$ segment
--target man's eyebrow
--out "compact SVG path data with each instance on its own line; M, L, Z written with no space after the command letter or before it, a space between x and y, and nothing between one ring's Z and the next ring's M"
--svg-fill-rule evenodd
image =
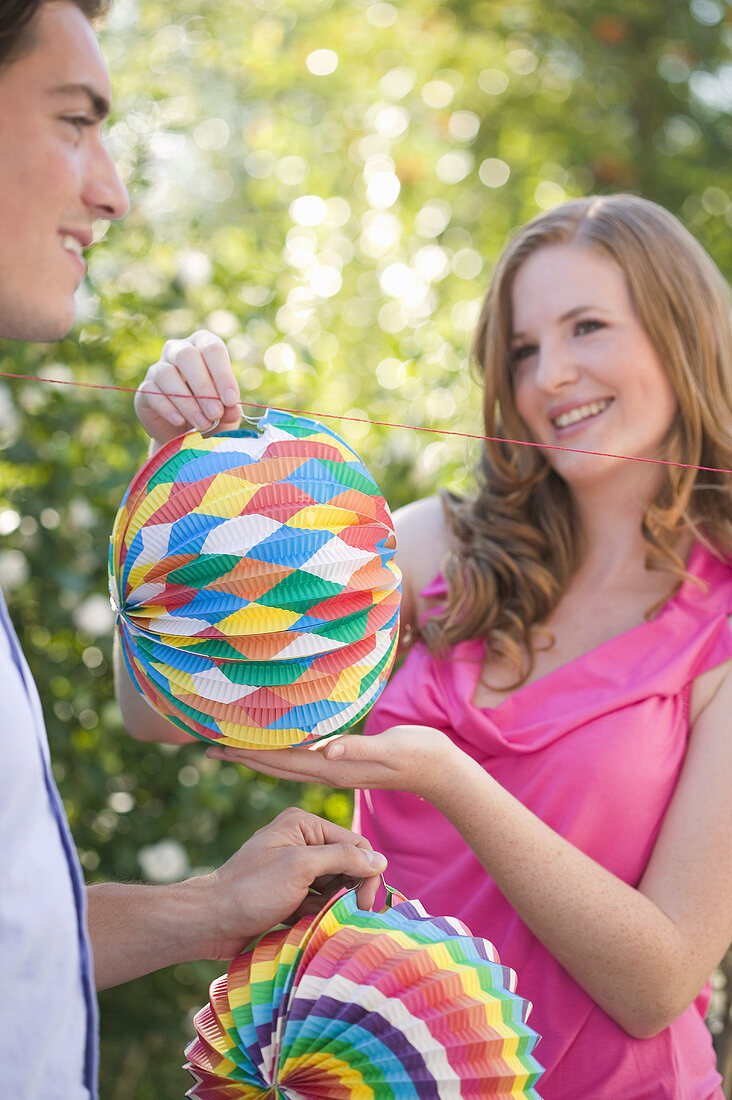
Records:
M584 304L572 308L558 318L559 323L562 323L587 310L594 310L598 308L597 306ZM511 339L514 340L525 337L523 332L515 332L511 334Z
M110 107L109 101L90 85L83 83L70 83L52 89L50 94L54 96L69 95L84 95L88 100L96 119L101 120L105 119L109 113Z

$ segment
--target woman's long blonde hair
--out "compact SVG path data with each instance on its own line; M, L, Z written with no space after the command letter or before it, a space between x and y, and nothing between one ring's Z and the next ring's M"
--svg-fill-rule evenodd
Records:
M473 352L484 377L484 434L503 440L486 443L478 471L478 494L468 500L446 493L443 500L454 546L443 567L449 591L445 607L422 628L422 637L435 652L470 638L484 638L494 656L507 658L516 668L516 687L530 675L533 665L532 628L545 621L558 603L582 553L570 493L539 449L504 441L531 438L515 407L512 384L511 339L511 296L516 273L527 258L543 246L573 243L611 258L625 274L637 313L663 364L676 395L678 408L661 457L687 465L732 469L732 335L729 288L708 254L672 214L656 204L629 194L569 201L536 218L517 233L500 257L481 312ZM641 530L648 547L647 565L684 578L684 563L675 549L680 535L689 529L722 553L732 553L731 475L667 466L662 486L646 509Z

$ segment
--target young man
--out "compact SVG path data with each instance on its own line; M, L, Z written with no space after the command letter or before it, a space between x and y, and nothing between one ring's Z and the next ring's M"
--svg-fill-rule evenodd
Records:
M203 958L229 958L253 936L293 914L304 901L310 885L321 878L343 874L365 878L360 903L370 905L385 859L372 853L363 838L299 811L287 811L253 837L218 872L167 887L107 884L86 890L50 768L47 741L37 694L0 595L0 760L0 1062L4 1094L26 1100L87 1100L96 1095L96 1013L92 975L101 989L175 962ZM51 341L66 335L73 321L73 295L85 272L83 252L91 244L94 219L120 219L129 206L126 192L105 149L100 132L110 100L109 81L90 21L98 15L102 0L5 0L0 11L0 338Z

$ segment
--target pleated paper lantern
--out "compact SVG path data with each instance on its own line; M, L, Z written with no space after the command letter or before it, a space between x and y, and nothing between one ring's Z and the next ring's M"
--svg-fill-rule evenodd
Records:
M526 1023L531 1006L515 992L515 973L500 964L496 951L487 940L476 938L457 919L429 917L418 902L402 899L381 913L358 910L354 891L341 891L317 916L304 918L288 930L271 932L233 961L227 972L210 985L210 1002L194 1018L197 1036L186 1049L187 1068L196 1082L186 1096L199 1100L431 1100L438 1098L539 1098L534 1086L543 1071L532 1052L539 1037Z
M332 430L311 419L269 410L256 429L246 428L206 437L195 431L167 443L141 468L128 489L115 521L110 548L110 590L125 660L135 685L152 706L182 729L210 742L250 748L275 748L311 741L337 732L356 721L376 701L391 667L397 640L401 574L392 560L396 546L391 516L376 484L358 457Z

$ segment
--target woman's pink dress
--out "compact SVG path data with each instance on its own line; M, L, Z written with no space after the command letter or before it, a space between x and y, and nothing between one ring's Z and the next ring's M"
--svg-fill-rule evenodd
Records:
M400 723L438 727L553 829L627 883L635 885L641 879L683 765L689 731L689 697L694 678L732 657L732 568L696 544L689 562L689 573L705 582L703 590L689 580L655 617L513 693L495 708L477 708L472 701L484 658L480 640L458 644L444 660L432 658L423 644L416 644L370 714L365 733L375 734ZM534 1003L530 1022L542 1037L535 1054L547 1070L537 1087L546 1100L723 1100L709 1033L703 1021L709 998L708 988L668 1029L648 1040L632 1039L602 1011L525 926L457 832L431 804L413 795L389 791L358 791L355 827L389 858L388 881L436 914L457 916L497 946L502 962L518 972L518 992ZM445 585L439 578L423 595L444 597Z

